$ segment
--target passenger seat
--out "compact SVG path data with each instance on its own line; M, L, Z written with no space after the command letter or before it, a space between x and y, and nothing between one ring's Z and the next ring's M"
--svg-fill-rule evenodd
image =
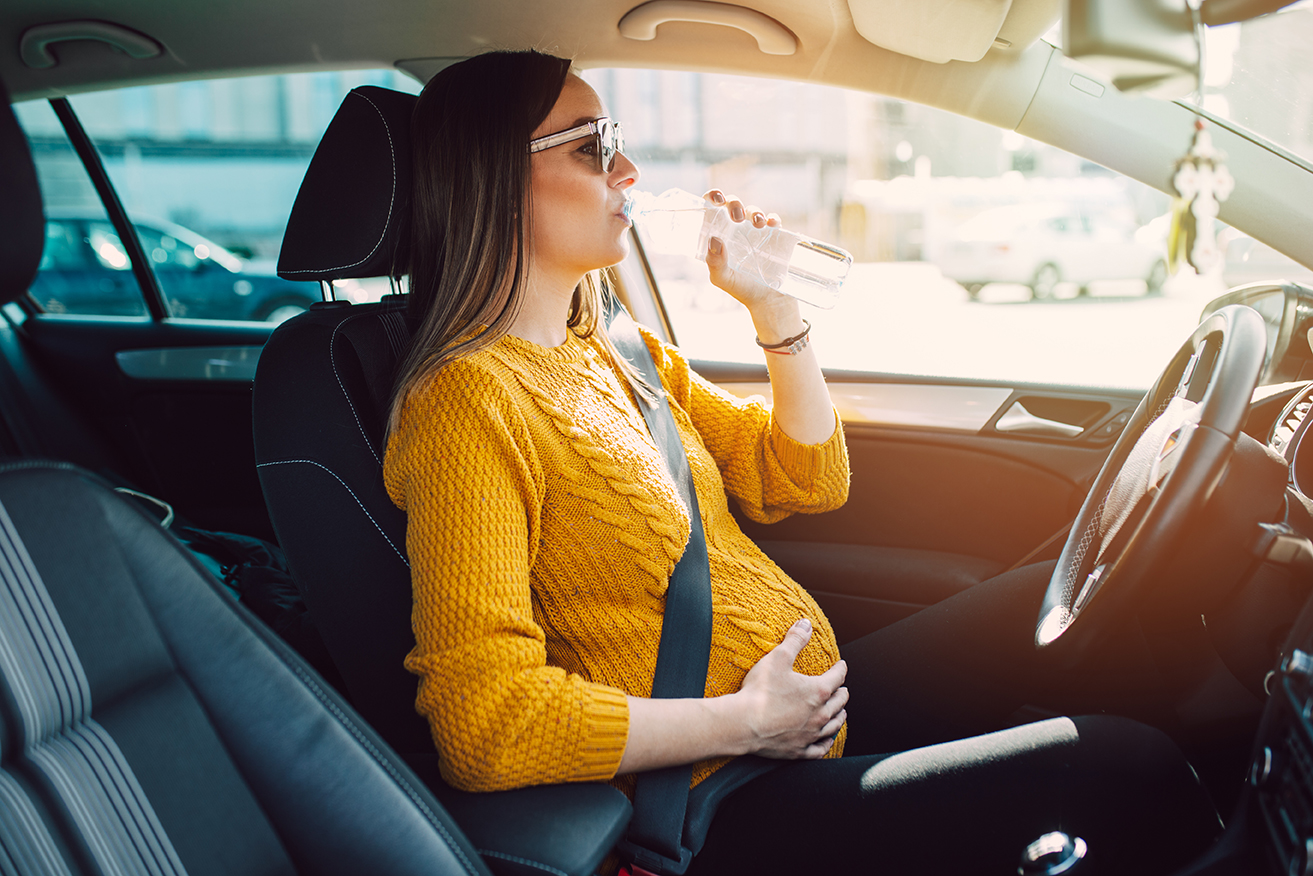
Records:
M69 464L25 461L0 466L0 872L7 874L479 874L489 874L475 850L411 771L298 656L231 599L175 540L96 477ZM0 189L7 193L0 214L0 304L24 293L40 258L43 239L41 201L25 140L0 86Z

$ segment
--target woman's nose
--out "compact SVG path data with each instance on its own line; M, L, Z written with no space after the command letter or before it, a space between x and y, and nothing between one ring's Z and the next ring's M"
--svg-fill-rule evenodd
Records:
M612 185L623 189L628 188L636 184L641 175L637 166L622 152L616 152L612 174L613 180Z

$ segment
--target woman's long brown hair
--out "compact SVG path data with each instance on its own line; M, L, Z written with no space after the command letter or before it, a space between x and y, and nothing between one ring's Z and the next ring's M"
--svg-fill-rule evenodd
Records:
M415 328L410 348L400 364L389 411L388 432L395 430L409 392L449 362L488 347L505 335L519 310L528 268L530 173L529 139L555 105L570 72L570 61L534 51L486 53L445 68L425 86L412 115L413 180L408 321ZM567 325L585 338L594 332L602 312L603 281L594 271L576 289ZM635 372L602 333L603 346L634 383ZM646 386L635 386L641 397L651 399Z

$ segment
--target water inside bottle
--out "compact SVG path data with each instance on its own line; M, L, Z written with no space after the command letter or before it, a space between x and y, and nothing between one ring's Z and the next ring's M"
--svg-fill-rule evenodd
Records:
M852 257L844 250L804 238L796 244L789 262L787 277L780 291L820 308L827 309L833 308L838 302L839 294L852 263Z

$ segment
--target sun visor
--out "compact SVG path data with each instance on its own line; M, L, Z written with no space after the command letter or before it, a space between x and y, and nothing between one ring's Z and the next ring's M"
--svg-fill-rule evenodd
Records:
M856 30L866 40L883 48L935 63L946 63L953 60L979 61L993 45L1009 13L1013 0L920 0L910 3L905 0L848 0Z

